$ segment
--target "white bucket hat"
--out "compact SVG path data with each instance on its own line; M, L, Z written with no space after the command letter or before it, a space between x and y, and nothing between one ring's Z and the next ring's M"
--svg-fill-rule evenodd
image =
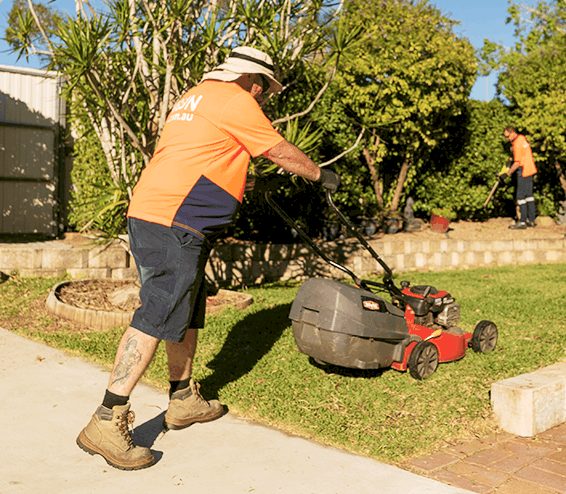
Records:
M239 78L242 74L260 74L264 76L269 80L270 84L269 89L263 94L278 93L282 91L282 86L274 77L274 69L272 59L265 53L255 48L243 46L233 49L226 61L203 76L202 81L207 80L217 80L227 82L232 82Z

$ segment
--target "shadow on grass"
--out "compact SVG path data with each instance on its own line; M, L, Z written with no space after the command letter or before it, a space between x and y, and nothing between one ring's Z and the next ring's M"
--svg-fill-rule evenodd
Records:
M290 326L289 314L291 303L265 309L249 315L234 325L226 339L222 348L216 356L208 363L207 367L213 370L213 374L199 382L210 397L218 397L219 390L250 372L253 368L270 350L279 339L284 331Z
M312 357L309 357L309 363L314 366L322 370L326 373L339 375L343 377L364 378L371 379L380 377L386 372L392 370L390 367L375 369L361 369L340 367L330 364L322 365L314 360Z
M210 398L218 398L219 391L230 383L236 381L250 372L254 367L271 349L281 337L284 331L290 327L291 322L288 316L291 307L291 303L265 309L247 316L233 326L228 335L221 350L206 366L215 372L199 382ZM359 369L351 369L330 365L321 366L309 357L310 364L323 370L329 374L335 374L347 377L374 379L379 378L384 372L392 370L390 368L372 369L363 370Z

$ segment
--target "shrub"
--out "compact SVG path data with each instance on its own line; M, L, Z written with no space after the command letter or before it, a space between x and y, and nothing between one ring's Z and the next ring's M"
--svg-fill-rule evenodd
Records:
M487 103L469 99L467 121L464 125L460 143L449 149L440 148L434 151L428 172L423 174L411 193L415 201L414 211L429 214L434 208L451 208L461 219L482 220L494 216L507 216L514 208L514 196L512 187L500 187L488 205L484 209L483 204L496 180L496 174L507 161L511 153L509 146L502 138L502 132L510 120L510 113L507 107L497 99ZM434 157L447 156L447 160Z
M115 236L126 232L127 227L126 212L128 203L126 192L115 186L98 140L88 138L88 133L78 137L75 141L73 154L74 158L71 172L72 188L72 197L69 207L69 225L80 231L91 231L104 232L108 236Z

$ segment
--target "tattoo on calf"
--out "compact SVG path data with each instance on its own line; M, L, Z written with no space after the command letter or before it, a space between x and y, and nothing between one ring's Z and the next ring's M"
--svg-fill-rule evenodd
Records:
M138 343L134 336L127 340L123 349L122 354L114 372L114 379L111 384L123 383L128 379L132 372L132 370L141 360L141 354L137 348Z

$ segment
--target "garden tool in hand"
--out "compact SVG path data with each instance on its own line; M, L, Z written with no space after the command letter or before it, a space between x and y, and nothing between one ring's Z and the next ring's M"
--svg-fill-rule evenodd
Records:
M507 175L508 169L504 164L502 168L497 175L496 181L495 182L486 200L483 205L483 207L486 207L489 202L494 194L497 188L500 183L504 183L507 177L509 176Z

